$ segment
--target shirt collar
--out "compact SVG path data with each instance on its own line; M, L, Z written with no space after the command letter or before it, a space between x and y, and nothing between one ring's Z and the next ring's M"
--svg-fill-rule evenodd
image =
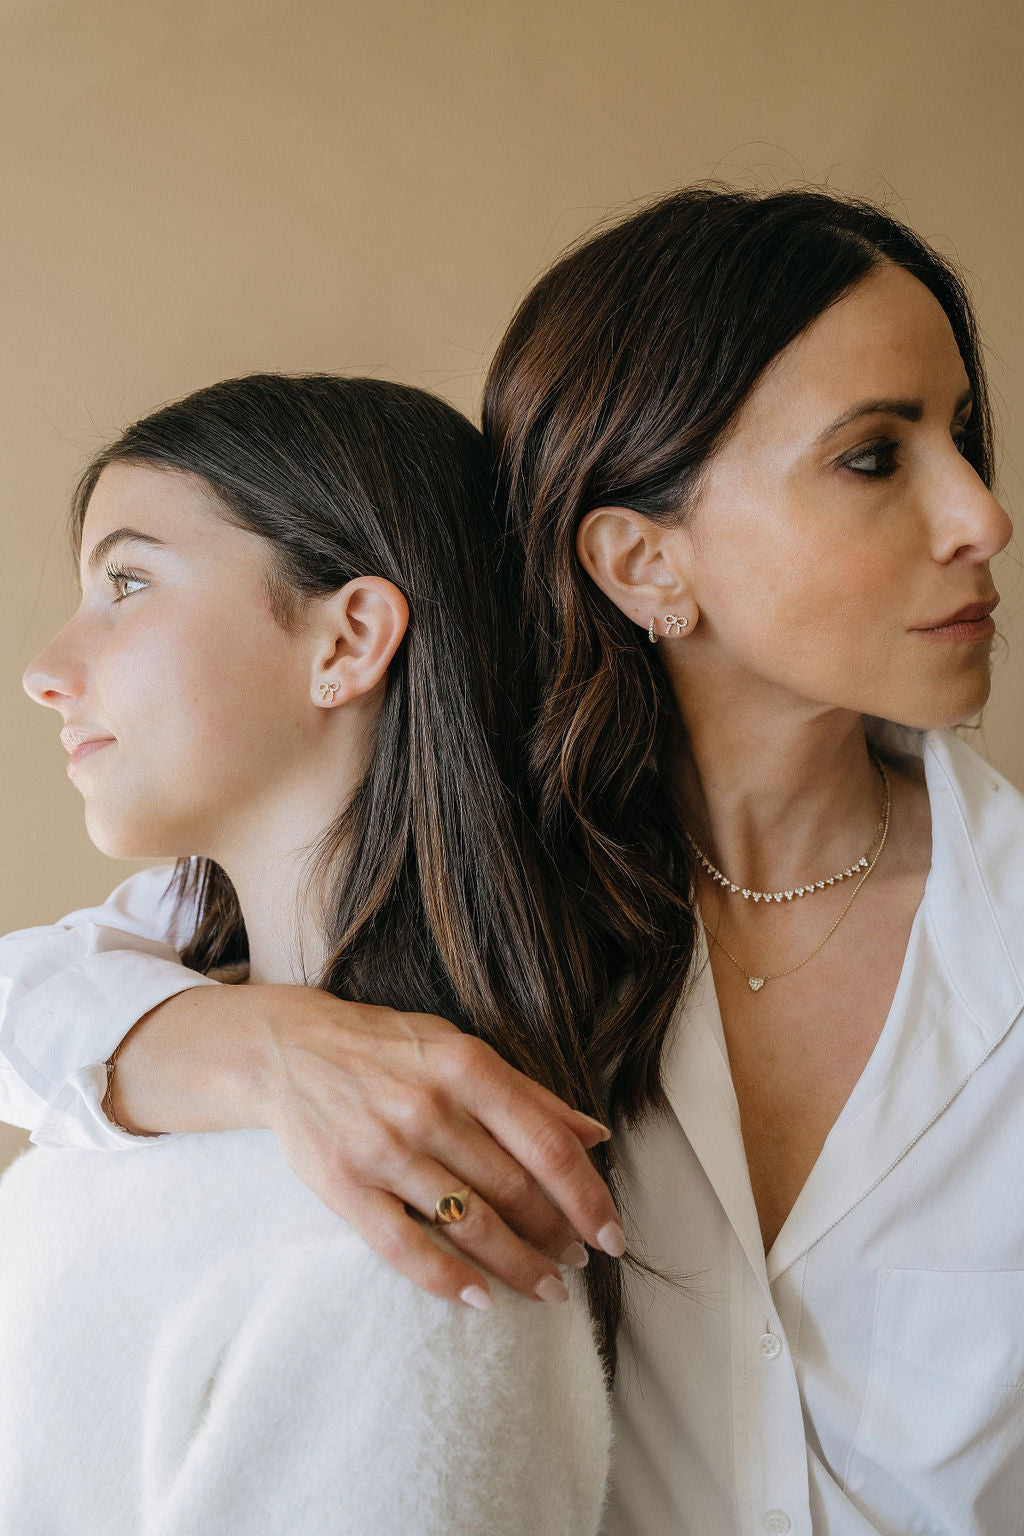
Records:
M682 1007L665 1057L664 1082L669 1102L711 1182L756 1275L766 1285L804 1253L899 1162L997 1044L1024 1008L1024 881L1020 874L1024 834L1024 798L952 732L915 733L885 722L870 722L869 737L886 750L922 756L932 814L932 864L901 980L879 1043L828 1139L769 1256L766 1268L718 1007L704 945L696 958L697 977Z

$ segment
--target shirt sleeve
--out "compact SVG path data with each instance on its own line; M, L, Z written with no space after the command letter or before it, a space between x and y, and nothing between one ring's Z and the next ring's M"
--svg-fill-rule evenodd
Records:
M176 946L184 941L188 915L176 916L168 867L142 871L122 883L102 905L74 912L56 924L18 931L0 938L0 1119L30 1130L39 1145L103 1148L144 1146L147 1140L120 1131L109 1122L100 1107L105 1088L104 1062L137 1021L164 1000L193 986L217 983L182 966Z
M167 1334L148 1389L143 1458L145 1493L141 1536L295 1536L524 1536L593 1536L599 1529L608 1467L609 1411L603 1375L582 1293L557 1306L533 1302L492 1281L495 1309L484 1315L421 1293L366 1249L353 1270L329 1245L291 1265L276 1253L273 1274L228 1345L206 1341L211 1361L197 1370L209 1297L204 1297L197 1317L181 1315Z

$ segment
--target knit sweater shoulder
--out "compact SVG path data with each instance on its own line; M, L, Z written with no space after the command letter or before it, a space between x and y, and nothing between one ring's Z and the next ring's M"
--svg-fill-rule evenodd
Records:
M492 1281L493 1311L485 1314L426 1295L387 1267L351 1228L321 1205L288 1169L273 1137L263 1132L231 1132L166 1139L135 1153L34 1149L16 1161L0 1185L0 1536L395 1536L589 1536L598 1529L607 1469L609 1416L601 1369L582 1294L559 1306L533 1302Z

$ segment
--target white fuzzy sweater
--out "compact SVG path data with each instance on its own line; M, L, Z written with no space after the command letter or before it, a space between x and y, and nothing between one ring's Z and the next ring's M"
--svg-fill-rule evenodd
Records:
M36 1149L15 1162L0 1186L0 1534L6 1536L410 1536L587 1536L598 1529L607 1467L610 1418L586 1308L578 1291L563 1307L531 1302L493 1282L494 1311L484 1314L425 1295L385 1265L292 1175L269 1133L235 1132L170 1139L134 1153Z

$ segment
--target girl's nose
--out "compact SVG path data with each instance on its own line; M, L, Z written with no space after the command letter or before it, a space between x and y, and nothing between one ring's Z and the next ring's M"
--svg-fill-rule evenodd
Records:
M66 658L62 659L57 646L59 635L28 665L23 676L23 686L29 697L39 704L60 709L71 700L80 697L82 692L81 679L76 677Z

